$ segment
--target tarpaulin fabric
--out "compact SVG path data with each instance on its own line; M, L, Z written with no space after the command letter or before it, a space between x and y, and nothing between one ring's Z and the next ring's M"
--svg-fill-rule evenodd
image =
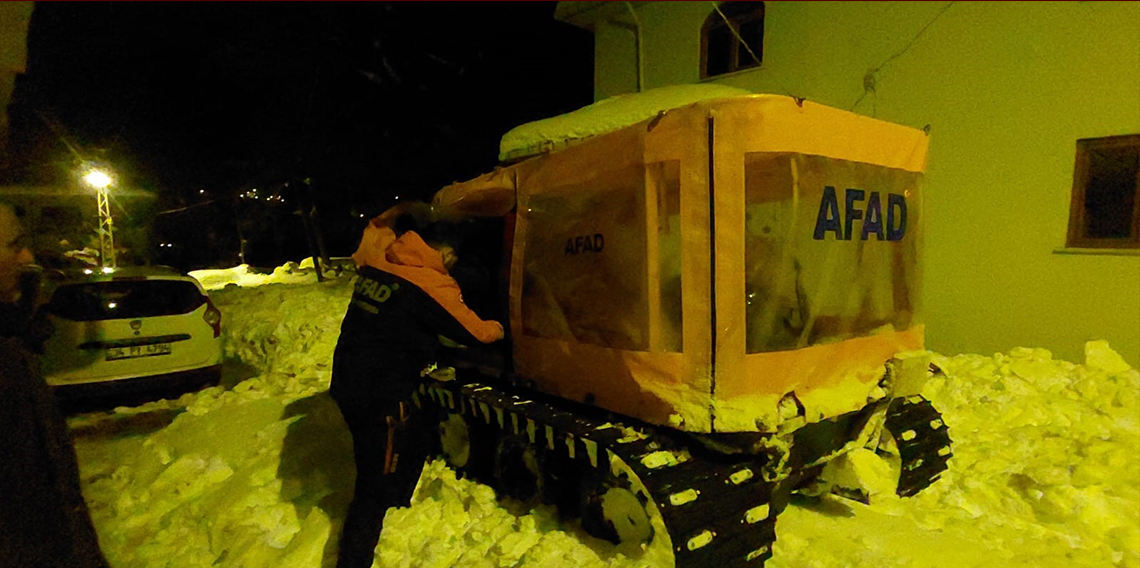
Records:
M717 431L770 430L780 422L775 404L785 395L795 395L810 421L862 408L883 374L885 361L898 352L923 348L920 304L922 229L921 183L929 140L924 132L804 101L773 95L726 100L707 109L714 133L713 157L717 223L716 242L717 356L712 403Z
M653 122L652 131L645 125L619 130L515 167L519 198L511 276L511 313L513 333L515 366L520 374L534 378L542 390L593 404L654 423L667 424L704 432L711 427L709 409L711 346L709 333L691 332L682 322L708 322L708 303L680 301L683 293L708 298L707 146L690 137L693 130L702 130L705 118L697 114L668 114ZM705 254L682 254L685 248L704 250ZM669 258L673 267L662 268L661 257ZM686 232L680 227L700 225L705 228Z
M435 194L432 201L432 208L438 218L447 219L474 217L495 217L504 215L515 207L517 190L513 170L497 169L474 179L446 186Z
M790 394L803 404L810 420L862 408L883 372L883 363L897 352L923 348L920 291L922 233L921 184L928 142L924 132L787 97L759 95L700 102L443 190L438 203L475 202L514 187L517 207L510 282L510 303L516 370L547 392L590 403L646 421L694 431L772 431L779 426L777 401Z

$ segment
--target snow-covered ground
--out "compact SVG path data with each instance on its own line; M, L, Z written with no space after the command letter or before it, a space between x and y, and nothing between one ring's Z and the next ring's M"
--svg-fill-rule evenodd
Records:
M332 353L349 293L347 278L317 284L311 272L280 270L269 276L236 269L200 275L223 314L229 364L222 385L171 400L71 418L85 490L104 550L115 568L192 567L290 568L332 566L337 535L352 491L351 441L327 390ZM780 516L773 568L903 567L1140 567L1140 376L1102 342L1087 346L1085 365L1055 360L1043 349L1016 349L1007 354L935 357L947 376L930 382L925 393L944 414L955 443L949 471L931 488L912 499L880 498L868 506L839 499L798 499ZM630 556L563 523L547 508L527 511L497 502L490 488L462 480L437 460L425 470L412 507L389 512L375 567L529 567L660 566L656 550Z

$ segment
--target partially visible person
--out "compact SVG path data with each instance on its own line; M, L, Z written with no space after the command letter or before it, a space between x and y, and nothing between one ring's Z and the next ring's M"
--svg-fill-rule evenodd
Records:
M0 201L0 332L7 336L20 335L31 318L30 310L24 308L32 303L23 284L26 280L25 276L34 259L28 245L28 239L16 214L12 207Z
M356 470L354 495L342 531L337 568L370 568L387 508L408 505L436 431L412 402L413 392L426 368L435 362L440 334L460 344L491 343L504 337L500 323L482 319L464 304L457 283L448 275L448 264L455 261L454 251L441 245L429 246L413 229L397 234L407 220L397 213L388 213L370 221L354 259L358 274L334 355L330 394L338 405L352 435Z
M28 331L31 312L26 307L35 304L28 295L33 291L21 288L21 279L33 261L20 220L10 206L0 203L0 367L0 568L107 568L81 489L77 460L65 421L49 388L41 377L38 358L29 351L23 335Z

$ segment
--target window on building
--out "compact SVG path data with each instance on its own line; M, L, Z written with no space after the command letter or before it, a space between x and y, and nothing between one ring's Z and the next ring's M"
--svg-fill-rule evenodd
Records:
M1140 134L1078 140L1074 174L1069 227L1066 246L1074 248L1140 248Z
M705 78L761 66L763 51L764 2L731 1L721 3L717 9L712 11L706 19L701 32L701 77Z

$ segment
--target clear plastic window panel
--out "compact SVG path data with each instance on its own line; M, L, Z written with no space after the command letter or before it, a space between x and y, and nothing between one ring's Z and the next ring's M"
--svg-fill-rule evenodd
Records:
M645 196L645 170L639 167L599 173L590 183L551 189L530 197L524 211L527 221L521 306L524 335L563 340L626 350L648 350L647 210Z
M918 173L810 155L779 153L750 153L745 155L745 306L747 321L746 337L747 353L781 351L910 328L919 321L921 210Z
M676 160L647 164L647 180L651 196L656 196L655 223L658 294L656 299L657 303L658 322L652 329L657 332L656 341L652 347L656 351L681 352L683 327L681 257L680 163Z

